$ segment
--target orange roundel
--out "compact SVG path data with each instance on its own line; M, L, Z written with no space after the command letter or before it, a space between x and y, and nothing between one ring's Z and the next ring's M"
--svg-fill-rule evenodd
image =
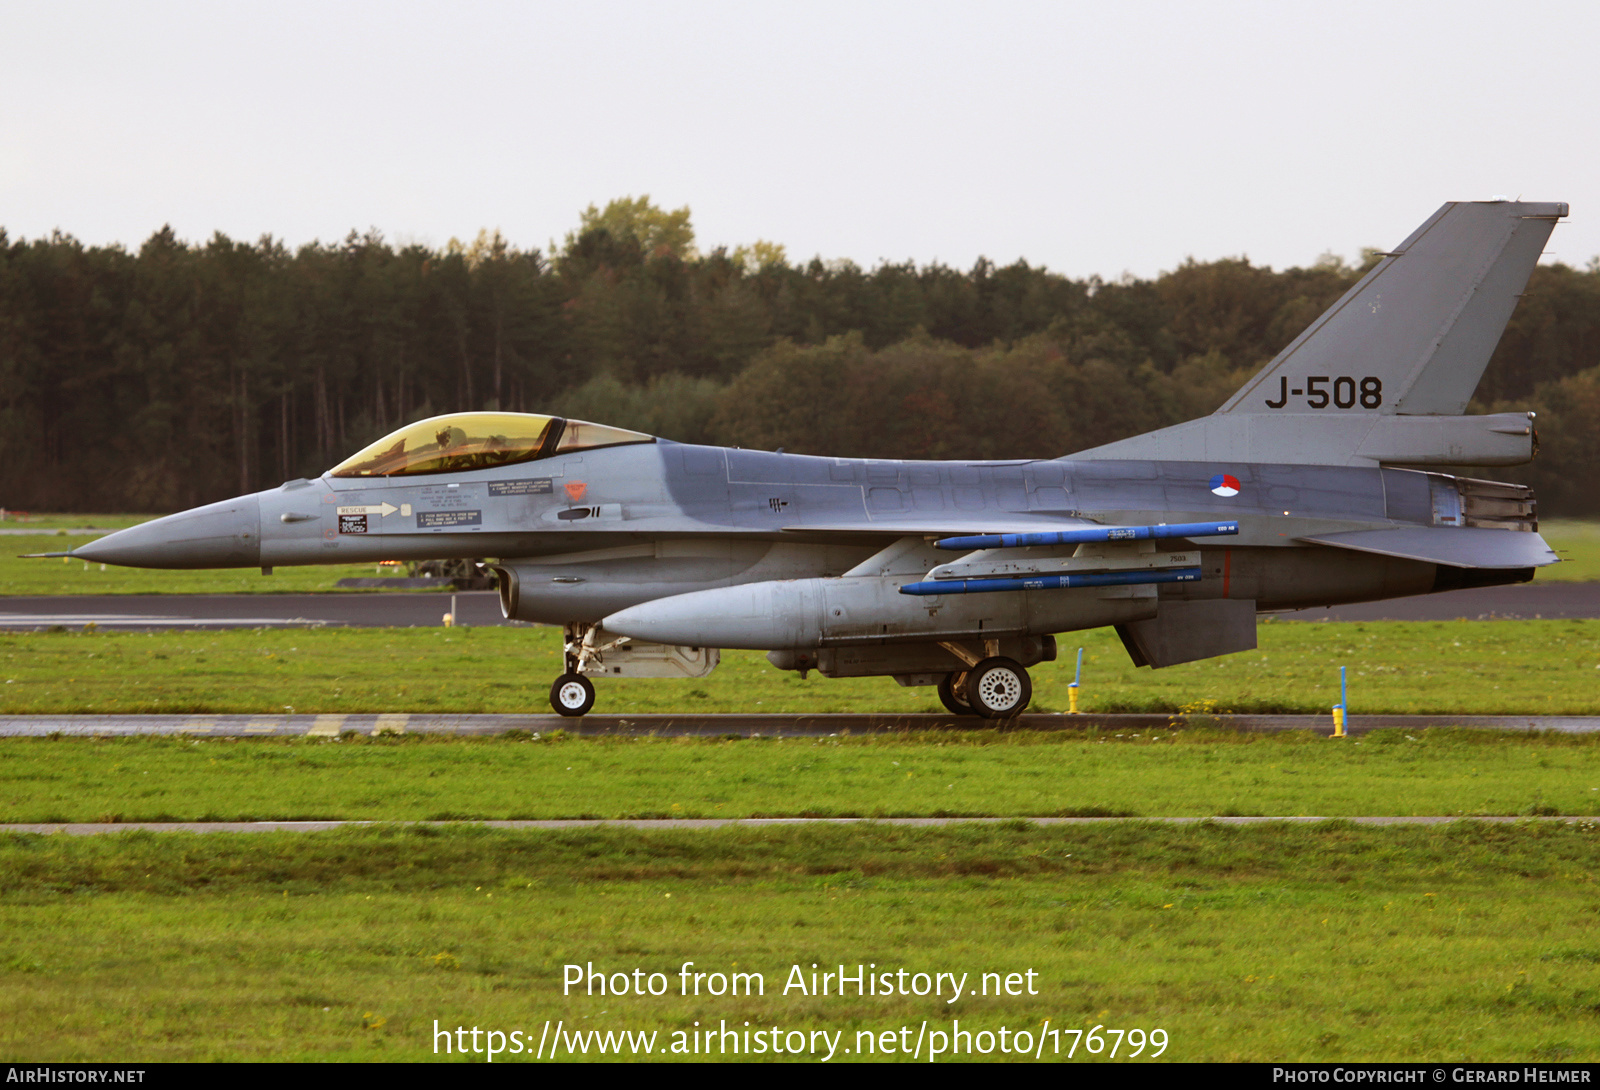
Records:
M585 482L574 480L566 483L564 489L567 495L572 502L576 503L582 500L586 494L587 486Z

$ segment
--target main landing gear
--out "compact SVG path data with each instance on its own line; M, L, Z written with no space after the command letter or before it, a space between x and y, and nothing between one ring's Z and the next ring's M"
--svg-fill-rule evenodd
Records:
M1004 657L991 657L979 661L968 670L948 673L938 686L939 698L948 711L956 715L977 715L985 718L1002 719L1021 714L1031 699L1031 681L1024 667L1012 659Z
M956 715L970 715L977 714L968 702L965 691L967 676L967 671L947 673L937 686L938 696L941 702L950 713Z

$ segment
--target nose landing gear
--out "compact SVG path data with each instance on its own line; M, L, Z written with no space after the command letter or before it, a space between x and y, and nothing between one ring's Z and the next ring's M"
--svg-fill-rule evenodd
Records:
M568 672L556 679L550 690L550 702L555 711L564 716L575 717L586 715L593 707L596 697L596 691L589 679L578 673Z
M592 657L591 641L587 639L595 626L582 624L565 625L564 655L565 672L552 683L549 696L552 708L561 715L569 717L582 717L592 710L596 699L596 692L592 683L582 672L585 662Z

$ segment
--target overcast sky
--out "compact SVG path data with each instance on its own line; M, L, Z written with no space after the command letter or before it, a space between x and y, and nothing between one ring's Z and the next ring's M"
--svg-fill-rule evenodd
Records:
M623 3L87 2L0 0L0 223L14 239L63 230L91 244L137 245L166 222L184 238L274 236L294 245L376 227L392 240L437 245L496 226L524 249L562 238L587 204L647 193L663 207L690 206L701 249L768 238L798 257L939 261L966 268L981 254L1003 263L1019 258L1074 276L1153 275L1182 261L1240 255L1279 268L1396 244L1445 200L1507 196L1571 202L1573 214L1550 241L1551 258L1581 267L1600 252L1600 6L1592 3L994 3Z

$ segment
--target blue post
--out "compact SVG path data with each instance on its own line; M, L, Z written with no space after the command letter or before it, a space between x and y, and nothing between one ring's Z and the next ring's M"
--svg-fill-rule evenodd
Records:
M1083 655L1083 647L1079 646L1077 653L1077 659L1075 677L1069 688L1069 714L1078 714L1078 695L1081 678Z

